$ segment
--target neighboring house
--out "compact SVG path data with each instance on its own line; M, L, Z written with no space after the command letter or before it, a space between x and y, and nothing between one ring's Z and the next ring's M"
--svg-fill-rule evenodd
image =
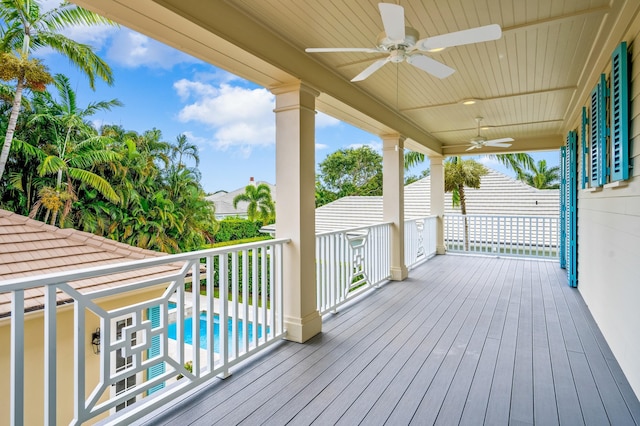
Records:
M89 268L97 266L157 257L166 254L141 249L73 229L62 229L0 209L0 280ZM45 295L42 288L25 290L25 379L24 384L26 393L29 397L29 408L26 412L25 424L39 424L43 419L44 371L44 316L43 307ZM56 341L58 370L58 424L68 424L73 417L74 313L74 303L70 296L59 291L57 295L57 337ZM1 293L0 298L0 375L5 378L0 386L0 424L7 424L10 398L9 379L11 373L10 352L10 339L11 293ZM102 278L94 278L68 283L81 293L116 287L144 278L164 275L176 269L174 265L165 265L113 275ZM94 348L91 344L91 336L100 325L98 317L88 314L85 322L86 342L85 354L86 388L90 392L99 381L99 357L94 354ZM112 309L161 296L165 286L161 285L148 289L126 293L102 299L97 303L101 308ZM135 385L136 377L130 377L112 387L111 392L120 392ZM132 320L123 317L114 320L111 329L116 334ZM127 358L114 359L115 365L126 368Z
M216 219L222 219L226 217L236 217L247 218L247 210L248 202L242 201L235 208L233 201L236 196L244 193L246 186L230 192L220 192L206 197L207 200L213 202L215 207L215 215ZM276 198L276 187L268 182L262 181L255 181L252 176L248 184L256 186L262 184L268 185L271 191L271 196L274 201Z
M465 188L467 214L497 215L540 216L559 217L559 189L545 190L537 189L489 168L489 173L482 177L479 189ZM316 209L316 233L369 225L383 221L383 196L347 196ZM406 219L418 218L430 215L430 176L405 186L404 194L405 208L404 214ZM450 193L445 193L445 214L460 214L460 207L453 208ZM274 224L262 228L262 232L272 232L276 229Z

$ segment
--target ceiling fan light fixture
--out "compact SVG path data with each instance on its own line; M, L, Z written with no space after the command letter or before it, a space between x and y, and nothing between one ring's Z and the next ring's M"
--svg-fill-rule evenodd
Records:
M443 51L447 48L445 47L436 47L438 48L433 48L426 50L426 52L431 53L435 53Z
M469 98L461 101L462 104L465 105L472 105L476 104L479 100L474 98Z

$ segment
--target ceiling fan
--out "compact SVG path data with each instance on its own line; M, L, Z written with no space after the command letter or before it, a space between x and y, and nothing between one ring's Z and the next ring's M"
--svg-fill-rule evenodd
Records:
M376 53L389 53L387 57L376 61L351 80L352 82L364 80L389 62L396 63L406 61L410 64L439 78L446 78L456 70L427 56L420 52L435 52L445 48L499 39L502 33L499 25L493 24L431 37L420 39L418 31L410 27L405 27L404 18L404 10L403 6L387 3L378 3L384 30L378 37L376 48L307 48L305 52L353 52Z
M480 135L480 123L484 117L476 117L475 119L477 123L477 135L470 140L470 147L465 150L468 151L481 148L486 146L497 147L509 147L513 144L505 142L512 142L515 140L512 138L503 138L490 140Z

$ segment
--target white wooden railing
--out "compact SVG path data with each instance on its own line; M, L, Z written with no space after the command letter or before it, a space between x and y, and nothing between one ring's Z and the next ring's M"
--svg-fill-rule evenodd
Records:
M57 323L60 315L72 315L75 335L73 340L74 414L73 425L113 413L117 406L132 404L109 419L116 423L126 424L210 379L228 374L230 367L284 337L282 305L282 248L289 240L279 239L104 266L72 272L52 274L4 281L0 286L0 293L11 296L11 352L10 403L10 424L24 424L24 414L32 403L25 393L25 352L25 300L37 293L44 294L44 339L43 354L45 372L42 384L45 391L44 424L57 424L57 382L66 379L72 372L64 372L65 377L58 377L56 363L71 361L59 359ZM133 273L140 277L126 284L84 293L75 289L75 283L107 276L121 277ZM214 327L206 326L206 344L200 344L201 320L206 324L213 324L214 316L219 316L219 346L214 348ZM136 385L114 396L112 386L136 375ZM127 305L127 299L156 288L159 296ZM100 328L99 354L91 354L91 340L97 323ZM169 337L169 312L174 310L176 321L175 341ZM114 336L114 320L128 318L118 340ZM191 318L192 345L186 344L184 323L187 317ZM200 283L206 295L184 291L189 283ZM127 359L127 366L119 371L114 366L116 355ZM107 309L102 302L117 299L121 302L117 308ZM149 318L150 308L160 313L155 326ZM56 309L60 303L73 303L72 310ZM162 366L160 373L152 378L149 369ZM192 361L192 373L184 366L188 361ZM153 341L157 354L150 352ZM215 287L220 295L214 296ZM254 331L250 337L249 327Z
M404 236L405 240L405 265L410 269L431 258L436 254L436 234L437 216L429 216L420 218L407 220L405 222L405 232Z
M336 310L339 306L356 296L388 279L390 275L390 222L375 225L317 234L316 239L316 270L317 304L318 309L321 314Z
M558 258L558 231L559 221L558 217L540 216L506 216L466 215L466 225L467 229L465 233L465 215L446 215L444 221L445 243L449 252L465 252L500 255L550 258Z

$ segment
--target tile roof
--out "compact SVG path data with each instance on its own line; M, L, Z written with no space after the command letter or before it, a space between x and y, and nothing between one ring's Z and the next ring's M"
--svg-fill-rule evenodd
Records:
M0 209L0 287L3 280L64 271L73 271L84 268L162 256L167 254L139 248L88 233L72 229L63 229L4 210ZM120 286L139 279L168 273L177 269L178 265L172 264L147 268L143 270L136 270L123 273L80 280L70 283L77 290L87 291ZM42 308L44 301L44 293L42 288L25 290L25 310L30 311ZM10 293L0 294L0 317L8 315L10 311ZM69 301L69 296L58 293L58 303L65 303Z
M476 189L466 188L467 214L502 215L559 216L559 190L540 190L489 168L489 173L482 178L480 188ZM352 196L342 198L316 209L316 232L321 233L378 223L383 221L383 200L381 196ZM422 217L430 215L430 176L405 186L405 219ZM451 194L445 192L445 214L459 214L461 209L452 207ZM264 231L274 231L275 224L263 228Z

